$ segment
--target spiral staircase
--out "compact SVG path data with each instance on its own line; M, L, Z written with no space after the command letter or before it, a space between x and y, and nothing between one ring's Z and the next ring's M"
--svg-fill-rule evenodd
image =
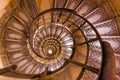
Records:
M118 15L116 16L110 4L109 0L102 1L98 2L94 0L11 0L9 4L5 7L6 11L4 15L0 18L0 54L1 62L3 67L0 70L0 75L1 73L0 79L3 80L98 80L102 76L100 76L103 69L103 65L105 57L104 54L107 47L103 45L103 41L108 42L113 47L107 49L109 53L109 49L113 50L112 55L114 52L116 68L113 70L117 73L115 74L116 80L120 79L120 41L120 36L119 25L117 21ZM112 64L112 58L114 64L114 57L110 58ZM112 65L111 67L112 69L115 65Z

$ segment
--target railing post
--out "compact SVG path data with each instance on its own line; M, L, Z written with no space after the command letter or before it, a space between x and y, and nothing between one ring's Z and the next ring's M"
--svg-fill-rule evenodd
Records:
M103 55L103 59L101 71L100 75L98 80L116 80L116 78L115 75L116 77L115 72L115 59L114 52L111 46L108 42L104 41L102 41Z

